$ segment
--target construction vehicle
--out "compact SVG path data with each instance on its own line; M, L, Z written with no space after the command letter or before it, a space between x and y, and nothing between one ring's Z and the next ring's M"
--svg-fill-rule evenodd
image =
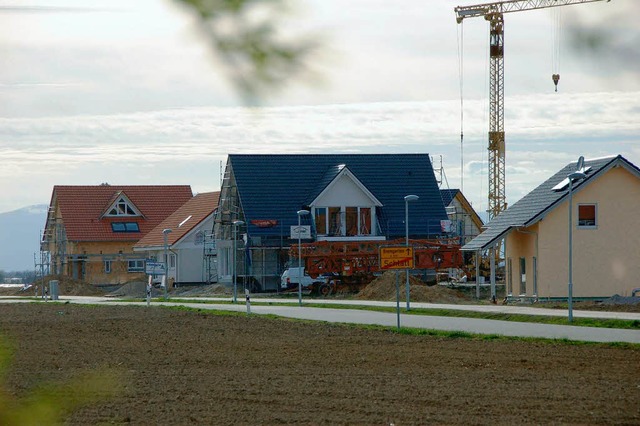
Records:
M380 265L380 248L385 247L406 247L406 240L402 239L384 241L322 241L300 244L300 253L297 245L292 246L289 253L291 259L296 259L300 256L306 272L316 280L308 288L313 292L324 296L338 292L356 292L362 289L375 278L375 274L384 272ZM463 260L458 240L409 240L409 246L413 248L414 258L414 269L425 270L433 270L437 273L453 268L463 269Z

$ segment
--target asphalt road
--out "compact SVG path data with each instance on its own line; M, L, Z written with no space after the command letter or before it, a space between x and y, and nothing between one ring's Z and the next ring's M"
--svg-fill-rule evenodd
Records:
M400 314L400 327L466 332L481 334L494 334L506 336L542 338L597 342L617 342L640 343L640 331L516 322L480 319ZM269 305L251 305L251 315L270 314L284 317L327 322L378 325L396 328L398 320L397 314L362 310L284 306L283 302L290 303L294 300L273 299L255 299L255 301L273 303ZM412 307L434 307L452 309L460 309L497 312L554 315L562 315L563 311L511 306L463 305L447 305L416 303ZM239 299L239 304L192 303L152 302L151 306L169 305L174 306L178 305L201 309L209 309L248 312L243 299ZM85 304L106 304L147 305L142 302L126 302L111 298L95 297L66 296L60 298L59 302L65 302ZM574 317L587 317L640 319L640 314L628 313L615 313L584 311L574 311ZM394 302L341 301L333 303L383 306L395 306ZM34 299L18 300L14 298L0 298L0 303L21 302L30 302ZM230 298L222 299L209 299L210 302L220 301L228 302Z

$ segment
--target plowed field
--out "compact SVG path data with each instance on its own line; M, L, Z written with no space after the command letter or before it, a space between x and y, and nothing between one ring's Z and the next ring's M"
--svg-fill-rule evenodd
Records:
M21 396L43 381L63 381L89 369L106 366L120 370L123 389L119 396L72 412L66 421L70 424L295 424L516 424L521 423L640 424L640 350L608 346L400 335L393 332L325 324L300 322L252 316L235 316L131 306L95 307L43 303L37 304L0 304L0 331L14 343L14 358L3 380L10 394Z

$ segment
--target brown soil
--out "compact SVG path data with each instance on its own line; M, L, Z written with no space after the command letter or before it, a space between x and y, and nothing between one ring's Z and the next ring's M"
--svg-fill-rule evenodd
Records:
M121 370L124 389L118 398L80 409L69 416L67 424L310 424L547 424L552 423L597 424L640 424L640 349L595 345L571 345L545 342L478 340L402 335L391 332L320 323L308 323L255 316L222 316L152 307L114 306L85 306L43 303L2 305L0 328L15 344L15 357L4 380L10 394L23 395L42 381L65 381L81 372L103 365Z
M409 279L410 285L410 300L416 302L443 303L461 303L468 302L472 299L462 292L457 290L436 285L432 286L428 286L422 281L415 277L410 275ZM396 273L393 271L388 271L370 283L360 292L355 297L356 299L367 300L392 301L396 300ZM402 271L398 277L400 293L400 300L406 300L406 274Z

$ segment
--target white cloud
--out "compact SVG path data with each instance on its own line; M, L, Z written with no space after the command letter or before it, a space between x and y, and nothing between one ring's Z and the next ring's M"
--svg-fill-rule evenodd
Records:
M442 158L450 187L460 187L459 103L448 101L260 108L193 108L127 114L38 118L0 118L0 154L4 165L0 172L0 187L5 188L6 195L0 201L0 212L47 201L53 184L98 184L105 181L115 184L190 184L200 192L219 188L220 163L230 153L363 153L426 152ZM512 203L567 163L582 155L593 157L620 153L640 164L640 151L637 147L640 138L639 93L599 93L569 96L565 102L559 96L507 98L505 102L515 112L507 120L507 197ZM464 150L465 174L464 190L468 198L483 210L486 203L486 122L477 111L483 108L479 101L465 103L468 109Z

